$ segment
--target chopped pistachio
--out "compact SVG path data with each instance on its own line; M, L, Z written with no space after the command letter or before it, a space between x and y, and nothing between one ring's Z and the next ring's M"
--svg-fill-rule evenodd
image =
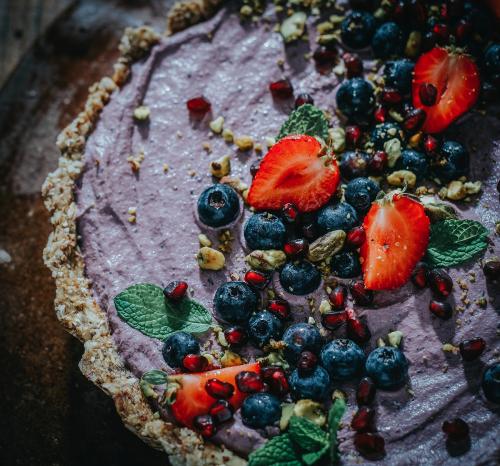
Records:
M225 184L227 184L237 191L240 195L241 194L250 187L240 179L236 177L225 176L220 179L220 183Z
M288 428L289 422L291 418L294 414L294 408L295 404L293 403L283 403L282 406L281 417L279 422L279 426L281 431L285 431Z
M426 202L425 200L423 201L424 209L426 214L429 218L432 223L435 223L443 220L450 219L457 219L458 217L455 209L450 205L442 203Z
M230 155L225 155L216 160L215 160L210 163L210 170L211 174L217 178L221 178L229 174L231 168L230 161Z
M268 355L257 359L260 364L265 367L270 366L277 366L281 367L287 371L290 367L287 361L281 356L280 352L276 351L271 351Z
M382 347L386 346L386 345L383 339L382 338L378 338L376 344L377 342L377 347Z
M252 149L254 144L253 139L249 136L244 135L235 138L234 142L240 151L248 151Z
M294 41L301 37L304 34L307 17L306 12L296 12L290 16L283 21L281 25L280 31L286 44Z
M220 361L223 368L241 365L246 363L246 362L241 356L234 352L230 350L225 350L224 354L221 359Z
M403 337L403 333L400 331L393 331L388 334L387 337L389 344L394 347L399 347L401 343Z
M446 352L450 352L454 354L458 354L459 350L459 348L449 343L445 343L442 347L442 351Z
M329 232L315 240L309 247L308 258L311 262L320 262L326 260L341 250L345 242L346 234L343 230L335 230Z
M328 21L326 21L319 23L316 27L316 28L319 34L323 34L332 31L334 27L334 25L332 22Z
M203 246L210 247L212 244L211 240L204 234L199 234L198 237L199 242L200 246Z
M387 176L387 181L391 186L395 186L400 187L406 186L410 188L414 188L416 184L416 175L412 172L408 170L399 170L394 172Z
M268 148L270 148L276 143L276 139L273 137L266 137L265 139L265 143Z
M334 153L342 153L345 149L346 138L345 131L342 127L336 127L329 129L328 133Z
M395 138L387 141L384 145L384 150L388 157L388 164L389 168L393 168L401 155L401 143L399 139Z
M150 115L150 111L149 107L145 106L140 106L135 109L133 114L135 119L141 121L147 120L148 119Z
M455 180L455 181L450 182L447 187L446 197L449 199L454 200L460 200L464 199L467 195L464 185L462 181Z
M234 139L234 135L232 131L229 129L224 128L222 132L222 136L225 142L232 143Z
M319 312L322 314L330 312L332 309L332 307L329 301L324 299L323 299L320 304L319 308ZM314 322L314 317L313 320Z
M464 186L465 190L468 195L475 194L479 193L483 184L479 181L475 181L477 182L464 182Z
M210 247L202 246L198 252L197 259L200 268L206 270L220 270L224 267L225 263L225 258L223 254L219 251Z
M300 417L304 417L318 426L322 427L326 424L327 418L326 414L321 404L312 400L308 399L300 399L295 405L293 410L293 414Z
M224 118L225 117L220 116L219 117L209 123L209 126L212 131L216 134L221 134L223 130Z
M245 260L250 267L259 270L267 271L271 271L276 269L284 265L286 261L286 256L284 252L280 250L255 250L245 257Z

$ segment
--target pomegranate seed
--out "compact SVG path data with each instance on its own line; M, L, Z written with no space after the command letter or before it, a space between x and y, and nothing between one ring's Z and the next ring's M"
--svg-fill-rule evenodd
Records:
M446 45L449 39L450 32L448 27L446 24L442 23L439 23L435 24L432 30L436 38L438 44L441 45Z
M297 207L292 203L286 203L283 207L281 212L282 214L283 220L285 220L285 222L290 224L294 223L298 220L299 216L299 211Z
M191 113L196 114L199 116L202 116L208 113L211 109L211 105L209 101L203 96L199 96L188 100L186 104L188 109Z
M273 97L279 99L288 99L293 97L293 88L291 82L287 79L284 79L273 82L269 85L269 89Z
M369 405L373 402L375 395L376 390L375 385L372 380L368 377L361 378L361 380L357 388L356 394L356 398L358 405Z
M385 455L385 442L383 438L379 434L373 433L356 433L354 440L354 444L356 449L361 455L367 459L372 460L377 460L382 459Z
M392 88L385 88L382 90L381 97L381 102L387 105L396 105L402 102L402 96L400 92L396 89Z
M448 11L448 7L446 3L442 3L440 6L439 11L440 18L446 21L447 20L449 16Z
M407 113L403 122L403 126L406 131L412 133L419 131L423 124L426 118L426 113L424 110L416 108Z
M500 277L500 260L494 259L490 259L486 261L485 262L483 266L483 272L485 276L489 279L499 279ZM500 188L500 180L499 183L497 187ZM500 192L500 189L497 190Z
M349 147L354 148L358 146L360 142L362 134L360 127L356 125L350 125L345 128L345 135L346 143Z
M206 370L209 364L207 358L201 355L195 354L187 354L183 359L182 365L187 371L192 372L201 372Z
M297 96L297 97L295 101L295 108L297 108L305 104L309 104L314 105L314 101L311 95L307 93L302 93Z
M428 155L432 155L437 151L439 143L438 139L431 135L427 134L424 138L423 144L424 148L424 150Z
M426 288L428 284L427 277L428 272L428 268L426 264L422 262L418 262L416 266L412 273L411 278L412 282L417 288L422 289Z
M363 73L363 62L357 54L349 53L345 53L343 56L344 64L346 68L347 78L360 77Z
M423 105L428 106L432 106L436 103L437 97L437 88L433 84L427 83L422 83L419 88L419 96L421 101Z
M256 161L250 165L250 171L252 178L256 175L260 167L260 161Z
M263 381L261 377L258 373L251 371L243 371L236 375L236 384L238 388L241 392L248 393L255 393L261 391L263 388Z
M258 289L262 289L268 284L269 280L269 276L259 271L250 270L246 272L244 277L244 281L250 285Z
M459 345L460 353L463 360L468 361L472 361L478 358L484 351L486 347L486 343L484 339L479 337L462 341Z
M361 406L358 410L353 417L351 423L351 427L357 432L371 432L375 430L374 421L375 415L375 411L370 408L366 406Z
M331 305L334 310L343 310L345 307L345 303L347 296L347 288L341 285L337 285L328 295Z
M305 239L295 239L289 241L284 245L283 249L286 255L290 257L301 257L306 255L308 251L309 245L308 241Z
M443 302L435 300L431 300L429 306L429 310L437 317L441 319L446 320L452 317L452 313L453 313L451 305L447 302Z
M188 284L184 281L172 281L163 289L163 293L167 299L175 302L181 300L185 296L188 286Z
M442 427L443 432L447 435L449 440L456 441L461 441L467 439L469 436L469 426L465 421L460 418L456 418L449 421L444 421Z
M321 68L334 66L337 58L337 50L333 48L328 48L324 46L320 46L313 52L313 58L317 66Z
M471 35L472 31L472 25L468 22L463 19L459 21L458 22L455 27L455 37L458 44L462 44L466 43L469 39Z
M214 420L210 415L206 414L207 415L201 415L196 417L193 422L194 427L203 437L208 438L213 436L216 432L216 428Z
M305 376L312 373L316 366L317 366L318 360L317 356L313 353L309 351L305 351L300 354L297 364L298 371L301 376Z
M388 157L385 151L376 151L370 160L368 164L368 168L371 174L378 175L382 174L386 168L388 163Z
M360 247L364 243L366 239L366 234L364 229L361 225L357 227L355 227L349 231L346 236L346 245L352 249L356 249Z
M369 341L371 337L371 333L367 325L362 321L357 318L350 318L348 315L347 322L347 337L359 344L365 343Z
M267 305L266 309L281 319L285 319L289 318L291 311L289 303L287 301L279 299L270 300Z
M208 394L214 398L221 399L228 399L232 397L234 393L234 386L230 383L222 381L216 378L212 378L207 381L205 385L205 388Z
M210 407L209 414L212 418L216 424L221 424L230 420L233 416L233 408L227 400L218 400Z
M319 234L317 226L315 223L307 223L302 226L302 233L306 239L311 240L313 240L318 237Z
M442 269L434 269L428 272L428 277L429 285L432 291L437 295L443 297L448 297L453 287L453 283L451 277Z
M377 123L382 123L386 121L387 115L387 111L384 107L380 106L377 106L374 112L374 118Z
M287 378L284 370L280 367L271 366L262 369L261 374L262 378L269 388L269 391L277 396L282 396L286 395L289 391L289 386Z
M224 336L228 344L232 346L240 346L246 343L248 336L246 330L242 327L238 326L234 326L229 328L224 331Z
M347 321L347 315L346 311L337 311L335 312L331 312L325 313L321 315L322 325L329 330L334 330L338 328Z
M362 280L354 280L350 282L349 287L352 296L356 304L363 306L367 306L371 304L374 296L373 291L366 288Z

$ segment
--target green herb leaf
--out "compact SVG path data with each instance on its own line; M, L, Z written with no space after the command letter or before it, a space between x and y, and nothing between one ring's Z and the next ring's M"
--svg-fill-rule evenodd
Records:
M212 319L210 313L200 304L193 300L185 299L174 305L166 300L160 287L152 284L136 284L126 289L113 299L119 316L132 327L138 330L147 336L163 340L176 331L185 331L191 333L202 333L210 327Z
M327 433L315 424L304 417L294 416L290 419L288 432L294 442L303 450L307 452L316 452L329 444Z
M305 134L322 138L325 142L328 138L328 123L322 111L310 104L304 104L293 111L287 120L282 126L278 136L278 140L290 134Z
M329 450L330 446L327 444L320 450L316 452L312 452L306 453L302 455L302 460L306 465L311 466L318 462Z
M152 370L147 372L142 375L141 380L142 380L152 385L161 385L167 383L167 374L164 372L160 370Z
M249 459L248 466L302 466L300 458L294 448L294 445L290 435L286 433L273 438L267 442L260 448L249 455Z
M448 219L431 225L429 245L427 251L427 260L431 266L440 267L448 267L458 265L471 259L476 255L486 249L487 243L488 230L478 222L471 220L464 220Z
M334 401L329 411L328 418L329 433L330 449L330 456L332 464L338 463L339 459L337 443L337 431L338 431L340 422L344 414L346 407L346 403L343 398L337 397Z

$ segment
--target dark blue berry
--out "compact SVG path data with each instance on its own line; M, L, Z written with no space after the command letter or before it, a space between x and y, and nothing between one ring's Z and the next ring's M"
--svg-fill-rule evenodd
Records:
M264 311L260 311L251 316L248 322L248 333L251 339L257 346L261 347L269 343L271 339L278 340L282 337L283 325L282 320L272 313L265 310Z
M345 339L335 339L324 346L320 354L321 363L329 373L333 381L341 380L341 381L353 379L360 375L363 371L365 360L365 354L359 346L351 340Z
M317 366L310 374L302 376L297 368L292 372L289 378L289 382L292 396L295 399L310 399L320 401L325 399L329 395L331 379L328 373L322 366Z
M354 151L347 151L343 153L340 163L340 168L342 176L347 179L351 179L357 177L362 177L367 175L370 160L370 156L366 153L358 150Z
M289 262L281 269L279 278L282 286L287 292L296 295L305 295L313 292L319 287L321 280L321 275L318 269L308 261L300 261L298 262Z
M427 174L428 168L428 164L426 156L422 153L414 150L408 149L410 150L403 150L400 157L398 159L396 165L397 168L400 169L408 170L414 173L419 179L424 178Z
M241 416L244 424L252 428L263 428L274 424L281 418L281 403L277 397L269 393L257 393L248 396L244 401L241 408Z
M223 283L217 290L214 297L214 307L216 315L223 320L233 323L245 323L253 312L257 309L257 296L247 283L239 281Z
M249 248L266 250L271 249L282 249L285 239L285 227L281 220L276 216L272 214L264 212L265 213L258 213L251 216L246 223L244 229L244 237Z
M361 124L368 123L373 112L375 102L373 86L368 82L361 78L352 78L343 82L337 92L336 101L338 109L350 120L355 123Z
M359 177L352 180L348 183L345 192L345 198L347 202L356 209L359 213L363 214L368 211L372 203L376 198L377 194L380 190L379 185L371 179L363 177Z
M463 145L455 141L445 141L442 145L440 152L441 157L435 168L436 175L444 180L448 181L455 180L467 174L469 167L469 154Z
M407 59L402 59L398 60L390 61L385 64L384 70L385 84L390 87L398 89L402 94L406 95L411 92L412 75L414 68L414 63Z
M401 128L398 124L391 122L386 122L375 126L371 133L371 141L373 142L375 149L380 150L384 150L384 146L387 141L394 139L398 139L401 143L403 140L403 133Z
M175 368L181 368L184 357L188 354L198 354L200 351L200 347L198 341L190 334L186 332L180 331L175 333L166 339L163 346L162 351L163 358L170 367Z
M498 363L493 365L486 369L483 375L482 382L482 387L485 397L490 401L494 403L500 403L500 364Z
M361 267L359 259L357 252L351 251L343 251L334 255L331 260L331 273L335 276L342 278L353 278L361 274Z
M372 47L375 57L382 59L386 59L392 57L401 55L404 45L403 33L400 27L395 22L387 22L380 26L375 33L372 39Z
M240 206L238 196L234 189L226 184L216 184L204 190L199 197L197 205L198 215L201 222L211 227L216 228L226 226L236 219L240 210Z
M366 361L366 371L368 376L372 378L378 388L390 390L400 388L405 382L407 378L408 368L408 362L404 354L399 349L392 347L387 346L377 348L371 352Z
M486 50L484 56L484 68L487 76L491 78L496 78L500 77L500 43L492 43Z
M305 323L297 323L288 327L283 336L283 340L285 344L284 355L288 362L292 363L296 363L301 353L306 350L316 354L321 349L322 339L319 331L316 326Z
M358 216L355 209L350 204L342 202L334 206L328 205L322 208L318 214L317 223L322 232L325 233L329 231L340 230L348 231L358 224Z
M373 15L367 12L359 11L353 11L345 17L341 24L341 37L344 44L351 48L356 49L367 47L370 43L372 37L375 30L375 19Z

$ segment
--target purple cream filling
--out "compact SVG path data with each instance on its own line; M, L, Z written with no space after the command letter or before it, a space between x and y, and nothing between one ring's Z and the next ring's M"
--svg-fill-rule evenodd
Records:
M229 279L229 272L244 273L245 265L240 222L232 228L234 239L232 252L226 255L226 268L221 272L201 271L194 258L199 248L198 234L204 232L217 244L217 233L199 227L193 214L198 194L213 181L208 172L209 161L231 153L232 173L250 185L249 167L256 155L238 152L219 137L210 138L207 121L191 121L185 103L190 98L202 94L212 102L213 117L224 116L225 126L238 135L251 135L255 141L263 143L266 136L275 136L294 103L273 101L268 89L269 82L288 76L297 92L310 92L319 107L333 111L338 80L335 74L321 75L303 57L313 45L302 41L285 49L281 36L263 24L240 24L239 16L224 8L215 18L169 38L164 38L146 59L133 65L131 80L111 98L87 144L85 152L85 167L77 194L79 215L78 224L87 275L93 284L94 296L103 309L107 310L114 340L127 367L137 376L151 369L167 368L161 354L161 341L146 337L119 319L111 299L131 284L147 282L163 285L174 279L187 280L194 298L212 310L212 298L218 286ZM410 363L410 393L405 389L393 393L379 391L377 397L377 427L385 439L387 455L382 464L490 464L500 448L499 408L486 401L480 390L482 367L498 358L497 310L500 306L499 291L485 284L479 261L451 270L454 279L475 272L477 281L468 283L471 306L457 318L462 322L433 320L428 311L429 290L417 291L409 285L397 291L380 293L376 301L382 306L374 309L360 308L356 311L366 317L373 335L370 350L378 339L396 328L404 333L404 351ZM500 176L500 121L494 117L472 114L456 128L453 136L468 147L472 158L470 179L483 181L483 192L478 202L458 206L464 217L479 219L491 232L499 216L499 201L495 186ZM266 440L261 433L244 427L237 415L236 421L218 433L215 440L244 456ZM443 420L461 416L471 427L472 448L463 456L454 459L447 453L441 427ZM488 347L480 362L462 363L461 358L442 352L442 345L481 335ZM345 464L360 464L360 459L354 451L352 430L345 428L340 431L340 449ZM309 312L305 297L292 297L295 314L305 320ZM147 105L152 112L148 122L134 122L133 111L139 105ZM126 157L144 151L145 157L137 174L131 171ZM350 400L345 423L349 422L353 413L352 386L346 385ZM137 223L128 223L129 207L137 207ZM484 310L473 302L484 295L489 301ZM204 340L207 348L219 348L208 334ZM318 304L326 295L320 288L313 296ZM461 291L456 283L453 298L459 305ZM499 250L497 237L485 256ZM201 144L210 141L213 152L208 155ZM278 59L285 59L284 72L278 66ZM167 174L162 170L165 162L170 168Z

